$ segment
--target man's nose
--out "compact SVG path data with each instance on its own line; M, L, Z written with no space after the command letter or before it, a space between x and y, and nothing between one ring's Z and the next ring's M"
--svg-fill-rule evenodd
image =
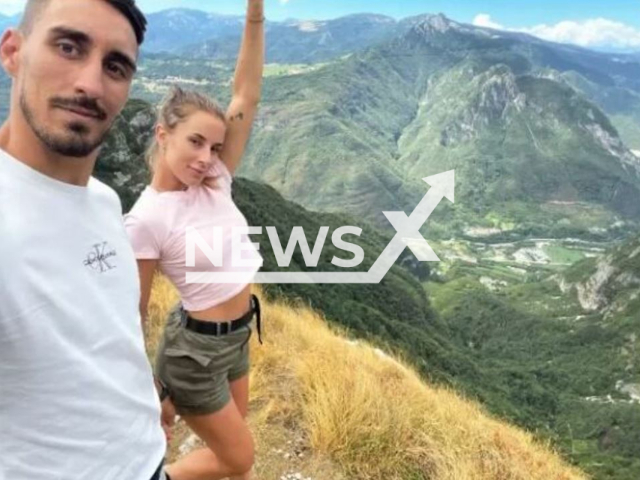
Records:
M104 92L104 70L102 60L98 58L89 58L80 68L78 72L78 76L75 83L75 87L76 93L79 93L93 99L102 99Z

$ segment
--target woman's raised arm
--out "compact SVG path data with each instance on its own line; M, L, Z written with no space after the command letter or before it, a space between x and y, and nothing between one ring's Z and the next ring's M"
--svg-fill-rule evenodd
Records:
M250 135L258 104L260 100L264 60L264 11L263 0L248 0L248 4L245 27L234 77L232 99L226 114L227 128L225 139L220 153L220 157L232 175L238 167Z

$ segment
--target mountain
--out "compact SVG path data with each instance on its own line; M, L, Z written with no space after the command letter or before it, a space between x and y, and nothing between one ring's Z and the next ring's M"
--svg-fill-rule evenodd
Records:
M612 322L627 319L631 321L640 317L640 248L640 237L634 237L609 251L603 256L587 259L575 265L559 278L559 284L564 292L572 294L579 302L583 310L592 314L602 315L603 319Z
M638 137L640 130L640 106L637 98L640 93L640 81L638 80L640 72L640 56L636 54L618 54L595 51L572 45L552 43L524 34L483 29L495 35L524 42L525 48L520 50L531 57L536 65L542 67L540 74L565 82L583 94L607 113L625 143L636 150L640 148ZM554 74L559 71L561 75Z
M372 45L390 37L397 32L397 23L395 19L381 15L369 14L355 14L331 20L319 21L288 20L283 22L266 21L265 25L266 41L266 60L270 63L311 63L335 58ZM170 53L192 58L204 58L221 61L234 59L237 55L245 17L211 14L196 10L180 8L166 10L148 15L149 24L147 36L142 50L147 53Z
M130 100L116 120L102 148L96 165L95 174L100 179L114 188L118 192L125 212L129 210L149 182L151 177L144 159L146 148L150 138L155 120L155 113L150 105L146 102L138 100Z
M593 81L574 71L568 71L561 74L550 73L554 78L572 87L601 108L609 117L613 126L617 129L621 138L636 154L640 147L640 94L638 90L615 85L601 83Z
M319 21L303 21L293 20L280 23L270 21L266 25L266 63L305 64L325 61L358 51L392 37L397 31L397 22L392 18L380 15L366 14L355 14L333 20ZM233 60L237 56L242 28L238 28L228 37L218 35L203 43L197 43L173 49L173 52L191 58L205 58L215 60Z
M604 84L623 86L637 90L640 85L637 75L640 70L639 55L600 52L570 44L550 42L528 34L494 29L455 22L443 15L424 14L400 20L400 30L407 31L418 25L430 24L424 31L429 31L436 36L440 33L447 33L463 43L455 43L449 47L459 46L464 43L464 39L474 42L483 42L487 46L501 43L510 50L521 54L529 58L532 64L539 67L545 67L562 72L574 71L594 81Z
M570 88L536 75L522 74L507 64L487 65L481 55L474 58L470 56L446 72L431 78L428 90L415 118L399 140L400 163L408 176L414 177L425 171L440 171L456 168L468 204L487 213L508 204L510 208L523 208L523 204L533 201L544 207L559 202L579 202L600 206L629 218L639 218L640 161L625 145L605 114ZM530 221L536 218L517 218L517 213L504 211L513 220Z
M575 89L540 73L550 68L543 52L552 51L548 44L541 47L453 22L442 16L429 16L395 39L313 71L275 77L265 84L261 113L243 173L253 179L268 182L289 198L312 209L335 211L346 210L387 226L381 211L403 209L412 210L426 191L422 177L455 168L459 194L453 218L445 207L442 211L450 225L492 227L515 224L523 234L585 232L589 227L610 225L621 219L636 221L640 214L640 161L626 146L604 111ZM571 49L558 57L579 55Z
M399 20L382 15L363 13L327 20L287 20L282 22L266 21L267 57L268 62L293 63L306 63L323 61L372 46L393 36L405 34L418 24L433 20L442 31L453 23L443 15L423 14ZM244 20L243 16L227 16L207 13L197 10L178 8L149 14L149 30L143 50L148 53L164 52L214 60L227 60L235 58ZM627 84L638 88L637 71L638 54L619 54L595 51L576 46L545 41L528 34L495 30L487 28L455 23L457 29L467 34L483 36L489 38L501 38L520 43L526 50L533 47L538 58L536 63L561 71L574 70L591 79L603 79L610 82L612 78L623 78Z
M637 345L637 333L640 326L640 305L638 299L640 239L635 238L576 264L561 272L551 274L543 268L524 270L515 268L503 262L472 261L468 258L451 259L447 271L431 276L439 279L437 283L431 282L426 286L433 306L453 334L450 338L479 368L502 380L505 394L520 407L518 423L540 431L548 431L558 449L596 479L635 479L640 472L640 451L634 445L640 445L640 360Z
M148 28L143 47L143 51L151 53L164 51L173 52L187 45L214 39L237 36L242 30L244 20L242 16L232 16L222 15L184 8L175 8L153 13L147 15Z
M597 105L607 114L623 140L628 146L636 150L640 148L638 137L640 130L640 81L638 80L640 72L640 57L636 54L617 54L597 52L575 46L549 43L527 35L496 32L498 34L509 38L524 39L526 44L533 47L528 53L542 69L539 74L568 84Z

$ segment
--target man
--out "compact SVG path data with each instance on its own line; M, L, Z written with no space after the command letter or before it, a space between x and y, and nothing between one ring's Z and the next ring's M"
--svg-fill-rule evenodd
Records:
M143 480L164 478L160 467L167 444L160 424L160 406L146 357L138 310L139 286L135 260L123 227L120 201L113 190L91 177L99 147L118 113L126 103L147 21L131 0L29 0L20 28L7 30L0 41L0 61L12 80L9 120L0 128L0 480Z

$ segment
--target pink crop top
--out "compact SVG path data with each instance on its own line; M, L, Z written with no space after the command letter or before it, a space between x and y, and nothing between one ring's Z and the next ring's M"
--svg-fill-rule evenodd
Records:
M251 246L251 239L241 230L248 226L245 218L233 201L231 194L232 176L222 161L217 160L210 172L217 177L215 188L201 185L181 191L158 192L149 186L143 192L131 211L125 215L125 226L137 259L158 259L160 271L168 277L179 291L184 308L189 311L201 311L220 304L236 295L252 282L262 263L262 258L256 248ZM186 283L186 272L231 272L243 279L241 283ZM218 254L222 261L213 262L195 242L194 266L187 266L187 231L192 227L211 250L222 247L222 252ZM232 242L234 228L243 244L237 255L243 262L232 262Z

